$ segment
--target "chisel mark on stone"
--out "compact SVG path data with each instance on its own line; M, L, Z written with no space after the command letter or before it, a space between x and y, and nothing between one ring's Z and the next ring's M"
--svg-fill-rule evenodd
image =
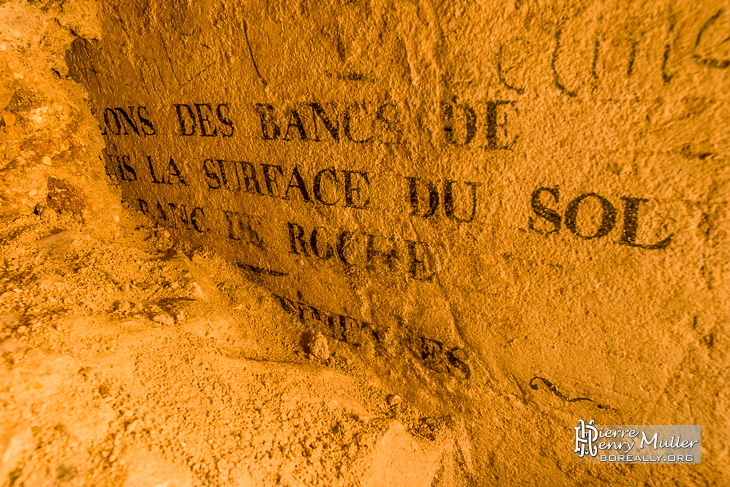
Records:
M244 35L246 42L250 55L254 69L256 73L261 80L265 87L269 84L267 82L261 74L258 68L251 46L249 39L247 25L245 19L243 19L243 25Z
M577 397L579 398L570 398L561 393L553 383L546 379L538 376L536 376L531 379L529 383L530 387L534 390L538 390L538 386L537 381L541 381L552 393L561 399L567 402L571 402L588 401L594 403L596 402L589 398ZM596 403L596 407L599 409L610 409L608 406Z

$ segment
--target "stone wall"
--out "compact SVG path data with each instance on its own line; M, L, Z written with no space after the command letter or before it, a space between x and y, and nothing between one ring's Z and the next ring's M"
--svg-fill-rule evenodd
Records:
M250 279L268 288L283 311L357 357L426 417L468 433L449 453L453 476L443 485L539 485L545 477L559 483L629 485L669 482L714 484L728 477L728 256L728 83L730 56L725 41L730 15L712 2L455 2L355 1L351 2L109 1L100 3L98 31L67 13L70 4L33 7L14 1L0 6L17 30L20 12L32 12L34 38L13 41L3 93L6 152L3 216L22 215L40 202L82 215L108 206L97 156L103 136L105 179L132 213L162 227L190 248L214 248ZM702 464L609 466L576 464L574 428L582 418L601 425L702 424ZM71 78L89 92L89 112ZM114 221L113 211L97 221Z
M0 105L2 109L0 123L3 151L0 167L0 220L6 221L33 211L40 205L74 213L102 229L113 224L119 210L118 195L113 193L106 182L100 155L104 142L89 109L87 92L69 77L65 54L74 39L80 37L92 39L99 37L99 24L95 2L80 1L44 2L5 1L0 6Z

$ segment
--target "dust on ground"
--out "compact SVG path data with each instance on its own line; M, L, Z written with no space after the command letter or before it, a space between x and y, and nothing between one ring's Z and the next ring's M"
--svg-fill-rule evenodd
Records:
M176 246L166 231L141 224L131 215L123 217L115 236L105 241L90 234L72 214L61 214L48 207L39 207L34 214L17 219L0 230L0 351L3 371L0 375L0 478L6 486L60 485L135 486L237 485L246 486L427 485L444 474L443 458L450 450L452 442L445 433L422 435L419 429L426 419L402 403L396 391L387 390L345 343L330 341L285 312L275 298L217 255Z

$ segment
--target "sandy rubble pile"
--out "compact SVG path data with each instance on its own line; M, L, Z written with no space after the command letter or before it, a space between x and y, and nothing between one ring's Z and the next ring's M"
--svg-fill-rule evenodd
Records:
M399 396L387 392L345 345L330 344L331 355L325 362L310 354L301 337L315 336L316 330L305 330L267 292L244 280L237 270L213 254L180 252L165 231L148 227L128 228L107 242L90 236L76 220L46 208L37 215L21 218L3 228L0 237L0 304L2 367L0 378L0 437L1 477L7 485L44 485L55 481L67 485L291 485L429 485L450 443L445 434L424 435L416 412L402 407Z

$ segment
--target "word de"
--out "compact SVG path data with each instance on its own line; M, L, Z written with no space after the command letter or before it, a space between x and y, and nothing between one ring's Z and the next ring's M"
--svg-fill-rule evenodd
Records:
M507 132L507 108L511 108L513 112L516 112L514 101L502 100L493 101L464 103L451 103L443 102L441 106L442 110L443 132L446 143L450 145L467 145L473 142L480 133L480 125L483 130L483 137L486 142L485 149L490 150L508 150L512 148L518 139L518 135L510 136ZM471 106L478 106L478 110ZM480 112L483 118L479 119Z

